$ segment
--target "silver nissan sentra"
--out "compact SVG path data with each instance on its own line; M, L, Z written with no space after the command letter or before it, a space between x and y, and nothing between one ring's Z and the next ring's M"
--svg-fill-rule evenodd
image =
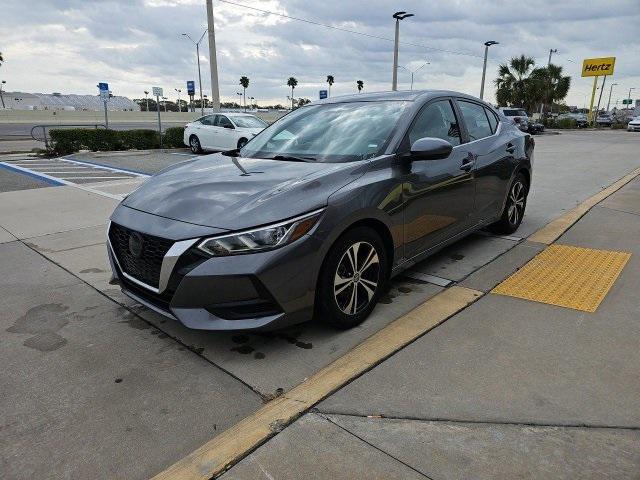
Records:
M114 278L125 294L152 309L196 329L216 330L277 328L315 318L342 329L360 324L372 312L388 279L449 244L484 226L504 234L515 232L522 220L530 187L534 140L476 97L449 91L378 92L337 97L298 108L261 132L240 149L196 158L173 166L152 177L122 201L112 215L108 233L108 250Z

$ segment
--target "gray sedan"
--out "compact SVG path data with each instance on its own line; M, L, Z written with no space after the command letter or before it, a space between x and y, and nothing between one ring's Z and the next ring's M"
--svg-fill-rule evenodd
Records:
M174 166L155 176L126 198L113 212L108 234L108 250L115 282L119 282L124 293L152 309L191 328L213 330L276 328L316 318L338 328L352 328L368 318L390 278L451 243L485 226L504 235L516 231L522 219L530 186L534 140L476 97L448 91L367 93L333 98L296 109L258 134L240 149L198 158Z

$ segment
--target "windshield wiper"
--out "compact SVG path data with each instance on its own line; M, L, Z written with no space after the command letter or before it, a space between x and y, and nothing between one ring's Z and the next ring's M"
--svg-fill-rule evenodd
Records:
M304 157L285 155L276 155L270 158L276 160L290 161L307 162L316 161L316 159L312 157Z

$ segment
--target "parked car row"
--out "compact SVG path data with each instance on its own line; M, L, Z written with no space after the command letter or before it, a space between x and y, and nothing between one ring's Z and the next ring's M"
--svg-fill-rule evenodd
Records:
M508 107L500 107L498 110L508 119L514 123L521 131L533 134L539 134L543 132L545 127L542 123L531 120L524 109Z
M205 151L223 151L242 147L252 138L267 126L266 122L254 115L242 113L223 113L204 116L185 125L184 142L190 148L193 153L201 153Z

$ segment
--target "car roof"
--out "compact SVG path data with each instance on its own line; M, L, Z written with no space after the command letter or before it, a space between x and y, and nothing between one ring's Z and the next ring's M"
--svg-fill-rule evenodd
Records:
M454 96L479 101L481 100L473 96L459 92L444 90L419 90L405 91L387 91L371 93L362 93L336 96L321 100L314 101L313 104L327 104L342 103L387 101L391 100L404 101L420 101L442 96Z
M250 116L254 117L255 115L249 113L241 112L215 112L217 113L229 116L230 117Z

